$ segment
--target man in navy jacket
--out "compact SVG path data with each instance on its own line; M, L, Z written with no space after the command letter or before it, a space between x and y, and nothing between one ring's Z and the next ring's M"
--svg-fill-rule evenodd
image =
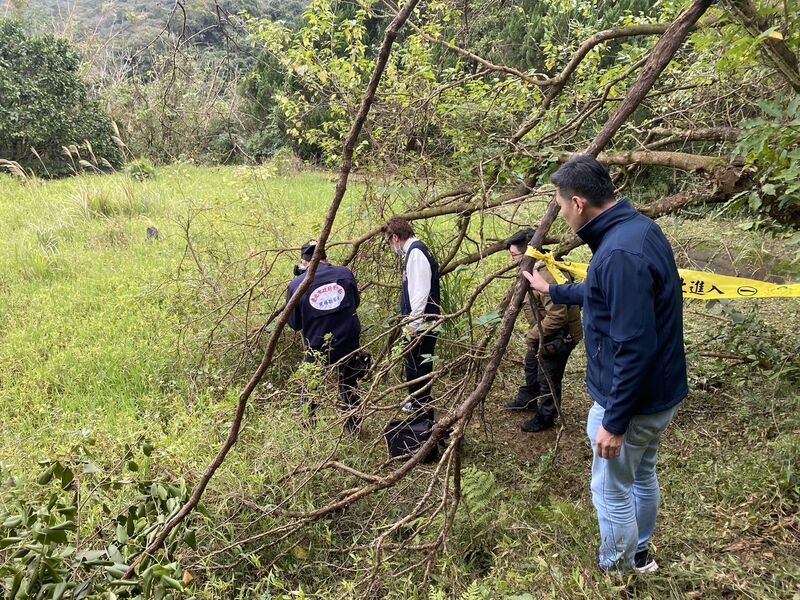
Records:
M328 365L336 365L342 407L351 411L358 405L357 380L360 372L354 359L360 344L361 325L356 311L360 303L360 294L353 274L347 267L331 265L323 254L313 282L291 314L288 323L289 327L303 334L306 362L322 361ZM304 280L316 246L316 242L310 242L301 248L300 274L290 283L287 294L287 301ZM350 431L357 431L360 420L352 413L345 422L345 428ZM312 404L309 408L313 420L316 406Z
M599 560L601 569L653 571L658 567L649 555L648 544L654 530L660 494L655 469L660 438L688 391L683 339L681 283L671 247L657 224L637 211L626 199L615 201L613 185L605 167L592 156L582 155L570 159L551 177L562 216L594 252L585 283L562 285L550 285L536 272L523 274L536 291L550 294L554 304L583 305L588 391L594 403L587 420L587 433L595 451L592 470L592 494L599 521L601 537Z

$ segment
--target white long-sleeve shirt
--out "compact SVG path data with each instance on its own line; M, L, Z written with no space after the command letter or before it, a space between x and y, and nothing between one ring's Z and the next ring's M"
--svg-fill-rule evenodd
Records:
M418 239L412 236L403 244L403 253L407 255L406 269L405 274L407 281L411 310L410 317L423 316L430 295L432 274L430 263L420 249L416 248L409 253L408 249ZM411 321L410 326L415 329L422 325L423 319L419 318Z

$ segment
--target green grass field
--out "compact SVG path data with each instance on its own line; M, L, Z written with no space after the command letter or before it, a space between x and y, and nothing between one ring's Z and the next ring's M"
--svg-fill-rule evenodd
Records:
M138 182L125 175L77 177L48 183L0 177L0 475L15 474L32 483L42 468L36 461L84 455L109 472L119 468L127 448L148 440L157 448L146 469L193 483L226 434L240 384L259 357L255 351L238 363L223 346L281 302L293 259L290 254L277 260L274 277L258 288L252 323L242 324L239 310L201 362L198 358L220 306L252 281L264 264L258 253L266 248L296 248L317 234L335 186L327 174L311 173L277 176L268 169L177 167L159 170L154 179ZM798 597L800 481L796 472L800 431L797 379L798 300L786 300L724 308L687 303L686 323L693 391L663 447L664 504L657 545L665 569L653 578L625 583L600 576L593 570L595 527L588 491L588 459L580 425L587 407L578 355L568 373L565 411L571 423L553 465L549 438L530 447L498 408L519 381L520 335L486 406L494 439L476 419L466 451L469 479L475 486L473 505L492 512L491 520L466 510L428 591L420 591L414 574L383 584L385 597L477 598L614 597ZM311 444L294 416L291 402L269 403L276 393L266 391L251 402L242 439L212 484L205 504L212 520L199 527L200 550L183 555L197 580L185 595L207 598L348 597L349 581L359 569L336 571L309 565L304 550L284 557L269 571L269 549L254 550L229 570L221 567L203 553L245 536L238 512L242 498L258 503L281 472L276 463L311 460L328 446ZM724 254L737 272L797 277L797 264L780 243L727 222L666 220L663 224L684 264L699 256L714 266ZM349 240L371 226L356 189L344 204L332 241ZM376 331L393 307L395 291L374 287L364 295L365 326ZM302 544L325 557L325 540L336 539L337 524L316 525ZM719 346L755 361L730 364L699 353ZM506 259L498 255L460 284L467 287ZM268 381L278 386L297 363L286 357ZM720 338L721 325L735 308L741 324L729 337ZM502 219L485 223L489 236L502 231ZM157 226L161 239L148 242L145 230ZM298 500L307 509L314 504L313 493ZM184 235L188 224L195 247L188 249ZM433 226L443 231L453 224L445 218ZM90 515L84 529L101 520L99 513ZM354 442L354 456L365 449ZM376 277L397 275L384 269Z
M22 468L28 460L67 450L82 431L120 443L139 433L144 423L162 413L171 413L177 429L166 436L178 445L183 434L195 438L203 430L203 415L187 406L187 372L177 353L179 323L174 299L168 285L185 256L181 222L196 206L201 212L198 236L201 240L224 234L242 252L278 243L290 245L313 234L314 218L323 213L333 187L324 176L312 175L266 179L258 184L266 193L256 201L248 195L248 180L233 171L178 168L160 173L157 180L139 183L120 175L109 177L84 177L52 183L20 183L5 177L0 182L1 270L4 275L2 284L0 357L2 419L6 427L0 457L5 464ZM270 230L229 225L227 218L243 224L252 216L255 223L275 219L274 230L284 236L277 241ZM146 227L156 225L161 235L159 242L146 241ZM291 211L269 215L273 204L288 206L291 198Z

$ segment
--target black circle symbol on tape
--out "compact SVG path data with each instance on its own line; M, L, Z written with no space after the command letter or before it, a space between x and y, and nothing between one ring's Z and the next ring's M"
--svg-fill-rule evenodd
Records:
M756 295L759 291L755 288L750 286L742 286L738 288L737 293L741 296L752 296Z

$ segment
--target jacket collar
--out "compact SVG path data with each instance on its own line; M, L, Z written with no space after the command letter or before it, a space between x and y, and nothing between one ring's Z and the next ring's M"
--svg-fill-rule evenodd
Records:
M416 237L413 236L408 238L404 244L403 243L402 251L404 255L408 253L410 247L413 243L417 241Z
M600 214L584 225L576 232L579 237L590 246L594 253L607 233L613 228L619 224L633 218L638 212L630 203L626 198L621 198L617 203Z

